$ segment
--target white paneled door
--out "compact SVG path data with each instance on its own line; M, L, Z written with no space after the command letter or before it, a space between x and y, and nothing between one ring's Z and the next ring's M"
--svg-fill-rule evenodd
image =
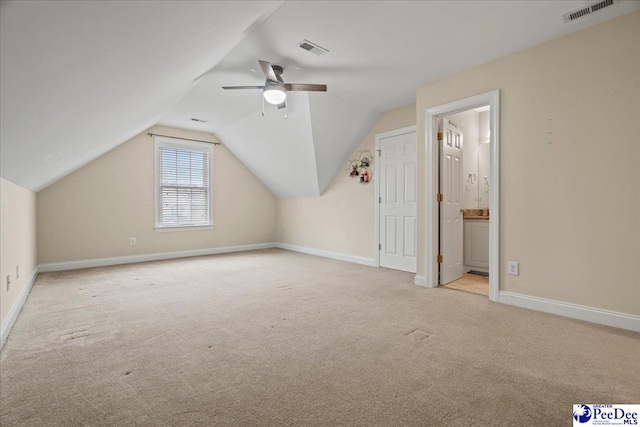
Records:
M463 217L461 209L463 171L462 167L463 145L463 129L446 118L441 120L439 137L440 147L440 191L441 195L440 208L440 253L441 257L440 264L440 285L446 284L463 277Z
M377 180L380 198L379 233L380 249L380 266L416 273L417 237L416 144L416 131L381 139L379 147L379 176Z

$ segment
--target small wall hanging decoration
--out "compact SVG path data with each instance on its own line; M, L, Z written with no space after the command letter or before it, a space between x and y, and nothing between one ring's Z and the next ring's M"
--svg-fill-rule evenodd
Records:
M373 154L368 150L360 150L355 153L355 156L346 162L345 169L349 174L350 177L359 177L358 181L365 184L371 181L373 174L370 167L373 161Z

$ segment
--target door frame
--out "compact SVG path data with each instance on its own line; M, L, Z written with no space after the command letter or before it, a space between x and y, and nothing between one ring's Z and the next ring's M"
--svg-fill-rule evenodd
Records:
M374 178L372 181L374 184L374 243L374 267L380 267L380 223L380 205L379 201L380 195L378 178L380 172L379 165L381 140L385 138L397 136L409 133L417 133L417 126L415 125L405 127L381 133L375 134L374 168ZM417 162L417 154L416 156L416 164ZM416 138L416 145L418 142Z
M444 116L488 105L490 106L490 174L489 183L490 187L489 204L490 217L489 222L489 300L498 301L500 271L499 246L499 217L500 213L499 194L499 154L500 128L499 124L500 110L499 104L500 90L492 91L425 109L425 204L426 222L425 227L426 257L425 261L426 271L426 286L435 289L438 285L438 265L437 261L439 237L438 204L436 199L439 189L438 145L436 120Z

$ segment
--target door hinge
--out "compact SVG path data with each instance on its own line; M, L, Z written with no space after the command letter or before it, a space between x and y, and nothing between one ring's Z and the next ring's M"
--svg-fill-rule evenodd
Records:
M382 199L383 198L379 197L379 203L382 203Z
M377 150L378 154L378 157L381 157L381 149Z
M379 245L379 250L383 249L382 248L382 246L380 243Z
M442 255L438 255L437 258L437 262L439 263L443 263L443 257Z
M443 199L443 195L442 193L438 193L437 196L437 202L439 203L443 202L444 198Z
M443 132L438 132L437 135L437 139L440 141L444 140L443 139Z

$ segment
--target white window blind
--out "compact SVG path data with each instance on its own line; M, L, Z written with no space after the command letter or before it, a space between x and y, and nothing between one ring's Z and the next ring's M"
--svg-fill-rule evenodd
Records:
M204 145L198 146L192 144L182 147L175 144L159 144L158 149L158 172L159 189L158 226L163 227L194 226L210 225L210 148Z

